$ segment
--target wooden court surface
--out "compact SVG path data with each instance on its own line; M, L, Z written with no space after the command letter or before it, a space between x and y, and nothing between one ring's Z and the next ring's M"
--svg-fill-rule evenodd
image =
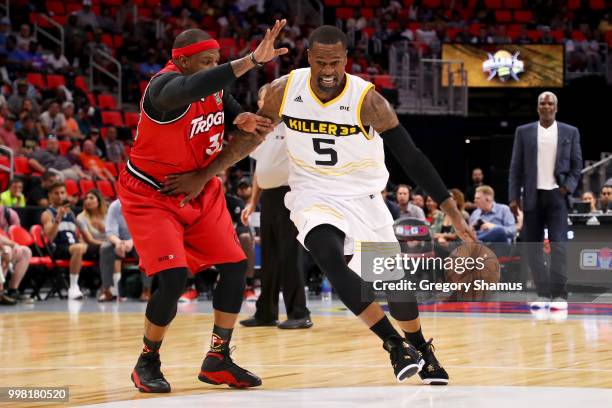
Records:
M452 317L438 315L422 319L426 338L433 337L437 356L451 376L451 384L459 385L552 386L612 388L612 324L609 319L570 319L562 322L536 321L526 316L520 318L488 317ZM138 313L88 313L32 312L0 315L0 372L3 386L70 386L70 402L61 406L76 405L156 397L139 393L128 378L141 348L143 316ZM310 330L284 331L274 328L236 328L232 342L237 348L233 355L236 362L262 377L264 390L295 388L394 385L401 387L423 386L416 376L401 384L396 382L386 353L377 339L353 316L313 316L315 326ZM209 392L245 392L199 382L196 377L210 337L213 316L204 314L178 314L162 346L162 368L173 389L172 395L185 395ZM11 404L5 406L53 406L48 403Z

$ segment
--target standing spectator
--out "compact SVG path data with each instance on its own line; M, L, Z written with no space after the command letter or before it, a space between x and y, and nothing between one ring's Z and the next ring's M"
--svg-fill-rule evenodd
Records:
M586 191L581 195L581 200L584 202L588 202L590 205L590 213L594 213L598 211L597 206L597 200L594 193L591 191Z
M612 210L612 185L605 185L600 190L599 204L599 208L604 214L608 211Z
M0 204L6 207L25 207L26 204L24 195L23 194L23 180L19 178L13 178L10 182L7 190L0 194Z
M120 163L127 160L127 156L123 142L117 140L117 129L114 127L107 127L107 135L105 144L106 148L106 158L110 161L116 163Z
M53 53L45 57L47 65L50 67L53 72L60 74L67 73L70 69L70 64L66 57L61 53L61 47L57 46L53 48Z
M53 101L49 106L47 111L42 113L40 119L45 134L53 134L59 137L66 135L66 120L64 115L60 111L60 106L58 102Z
M509 176L509 190L510 206L515 214L521 206L519 202L522 188L522 209L524 213L524 239L528 244L528 259L536 287L538 298L531 304L531 308L567 309L567 289L566 254L568 199L578 184L582 167L582 159L579 131L575 127L556 121L557 105L557 98L552 92L544 92L538 96L538 109L539 121L520 126L516 129ZM551 244L551 257L550 274L546 273L544 264L542 244L546 226L548 230L548 238Z
M107 212L107 204L100 191L96 189L92 189L87 193L83 203L83 210L78 215L76 219L77 225L82 235L83 239L88 246L88 251L94 258L98 255L101 248L106 239L105 226L105 220Z
M19 32L16 36L16 44L18 48L25 50L29 50L30 43L33 39L31 32L30 26L27 24L22 24Z
M410 202L410 187L405 184L400 184L396 189L396 200L400 210L400 217L410 217L414 218L425 221L425 215L422 209Z
M49 206L48 193L49 188L53 185L59 182L61 178L58 173L51 171L45 171L43 174L39 183L37 183L32 180L30 183L30 188L26 194L27 198L27 204L34 206L47 207Z
M66 126L65 135L73 140L76 139L82 139L83 137L80 130L77 122L74 117L74 104L71 102L64 102L62 106L64 118L65 118L65 128Z
M17 154L20 153L22 143L17 136L15 132L15 127L16 117L10 112L5 119L4 125L0 128L0 144L4 145L12 149L16 155Z
M0 247L2 250L2 267L0 273L6 273L9 265L12 265L12 276L8 285L8 289L6 295L11 299L18 299L19 295L18 288L27 271L32 254L28 247L19 245L2 234L0 234ZM6 207L0 204L0 229L6 233L11 225L21 226L19 216L15 210ZM3 284L0 282L0 304L6 304L3 292ZM22 299L31 303L33 300L29 298Z
M472 213L469 219L469 225L473 227L476 231L478 240L485 243L494 242L508 243L516 236L516 226L514 216L507 205L496 203L494 199L494 191L490 186L483 185L476 188L475 203L477 208Z
M69 259L70 286L68 292L68 298L72 300L81 300L83 295L78 285L78 280L81 270L83 257L87 251L87 244L82 242L78 237L76 219L70 207L66 204L67 196L65 185L60 182L51 186L48 194L50 205L41 215L41 221L46 237L51 244L54 257L58 259Z
M478 187L484 185L484 177L482 169L477 167L472 170L471 179L472 185L468 187L465 191L465 201L466 199L465 209L469 211L473 210L477 207L474 203L475 192Z
M138 257L133 241L121 209L121 202L117 199L111 203L109 207L105 225L107 241L102 246L100 253L100 270L102 282L102 289L98 301L103 302L114 300L118 295L118 285L121 275L121 259ZM151 291L152 277L148 277L144 272L140 272L141 276L143 289L140 297L140 301L147 302L151 295Z
M67 157L61 155L59 151L59 143L57 139L54 135L49 135L47 138L47 145L46 149L38 149L29 156L29 166L36 172L44 173L49 169L54 169L62 173L64 177L76 180L82 178L91 179L91 177L82 171L82 169L77 165L70 162Z
M106 167L101 159L97 154L96 149L94 142L90 140L86 140L83 144L83 151L80 155L80 160L84 169L90 171L96 177L102 180L109 180L114 181L114 177Z
M77 19L76 24L80 27L93 30L98 27L98 19L96 15L92 9L92 0L83 0L83 8L75 13Z

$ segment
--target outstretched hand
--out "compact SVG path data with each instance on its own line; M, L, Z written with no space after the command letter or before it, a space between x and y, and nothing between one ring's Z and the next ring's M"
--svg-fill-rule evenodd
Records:
M260 63L265 63L276 57L287 53L289 49L282 47L284 48L274 49L274 43L278 35L286 24L286 19L276 20L272 29L268 28L263 39L253 53L255 60Z
M274 127L272 121L268 118L253 113L247 112L240 113L234 120L233 123L239 129L245 132L250 133L260 132L263 133L267 133L272 131Z

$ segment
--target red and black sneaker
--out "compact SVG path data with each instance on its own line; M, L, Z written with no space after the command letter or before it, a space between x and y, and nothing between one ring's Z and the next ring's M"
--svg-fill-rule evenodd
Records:
M131 375L131 378L136 388L138 388L140 392L147 393L169 393L171 390L170 384L166 380L160 370L161 364L159 353L153 352L141 354Z
M254 374L240 367L233 362L230 356L230 350L218 352L209 351L204 359L198 379L203 382L216 385L222 384L226 384L233 388L246 388L259 386L263 383L260 378Z

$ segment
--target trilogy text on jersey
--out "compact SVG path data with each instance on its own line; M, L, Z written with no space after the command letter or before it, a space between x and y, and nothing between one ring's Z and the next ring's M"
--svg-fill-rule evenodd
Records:
M283 121L288 128L298 132L316 134L323 134L337 136L348 136L360 133L359 127L354 125L341 124L328 122L305 119L295 118L284 115L282 115Z
M189 139L191 139L201 133L207 132L212 126L216 126L224 124L224 112L222 110L215 113L209 113L206 117L202 115L195 118L191 121L191 129Z

